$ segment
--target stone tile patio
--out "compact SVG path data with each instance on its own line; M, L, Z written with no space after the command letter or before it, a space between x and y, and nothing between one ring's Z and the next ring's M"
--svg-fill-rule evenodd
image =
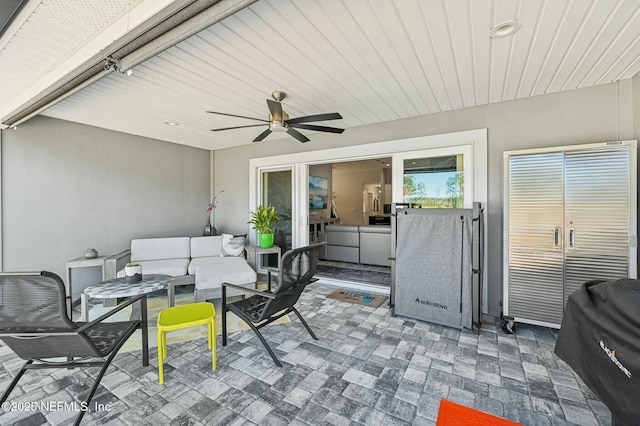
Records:
M248 331L231 334L228 347L218 349L218 370L211 371L211 358L204 340L169 345L169 359L165 365L165 385L158 384L156 349L151 349L150 365L142 368L140 351L119 354L103 379L97 395L91 405L100 404L105 410L86 414L82 424L137 425L251 425L433 425L436 421L440 399L446 399L528 425L611 425L610 414L567 365L553 354L556 334L549 329L519 324L515 335L504 335L493 321L486 321L479 332L463 331L398 317L391 318L387 304L375 309L324 298L336 288L314 285L303 294L298 307L320 339L315 342L295 318L291 324L271 324L262 331L285 366L276 367L253 332ZM91 369L84 372L72 370L28 371L10 397L10 401L78 402L86 393L98 369ZM0 412L0 425L64 425L72 423L77 412L64 408L44 411ZM4 390L22 362L5 347L0 347L0 387Z

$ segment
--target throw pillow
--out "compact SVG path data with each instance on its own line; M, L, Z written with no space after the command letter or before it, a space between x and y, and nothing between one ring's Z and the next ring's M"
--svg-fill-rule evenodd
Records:
M230 234L222 234L222 244L220 256L223 257L239 256L243 255L245 249L246 235L239 235L235 236Z

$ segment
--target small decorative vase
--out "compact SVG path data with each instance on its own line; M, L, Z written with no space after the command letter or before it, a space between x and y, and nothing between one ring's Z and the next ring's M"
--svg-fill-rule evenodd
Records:
M140 282L142 279L142 267L141 265L137 265L135 266L125 266L125 282L128 283L133 283Z
M98 253L95 249L91 248L89 250L88 248L84 254L84 258L89 259L93 259L98 257Z
M274 244L274 234L272 233L270 234L260 234L258 235L259 241L259 246L262 248L269 248L273 246Z

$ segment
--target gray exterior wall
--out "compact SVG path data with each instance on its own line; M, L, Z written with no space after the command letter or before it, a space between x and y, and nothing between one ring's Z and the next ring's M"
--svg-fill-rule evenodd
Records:
M210 192L210 155L208 151L44 117L37 117L12 130L2 130L2 208L3 254L2 265L4 271L50 270L64 278L66 261L82 256L87 248L94 248L102 255L116 253L129 247L131 238L170 236L190 236L201 235L205 224Z
M225 189L226 201L217 208L216 227L235 233L244 233L248 231L246 215L237 212L247 212L249 204L249 176L248 159L289 153L325 149L482 128L488 128L488 204L486 208L486 219L488 226L488 275L489 313L499 315L502 295L502 217L503 201L502 172L503 152L509 150L631 139L640 132L638 110L634 111L634 106L640 104L638 90L634 93L632 88L640 85L638 75L634 80L541 96L376 124L350 128L341 135L310 134L311 142L301 144L291 138L279 140L268 139L262 143L216 151L215 164L216 189Z

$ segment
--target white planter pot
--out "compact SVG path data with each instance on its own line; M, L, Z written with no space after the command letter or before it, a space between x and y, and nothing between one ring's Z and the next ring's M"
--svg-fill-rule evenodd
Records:
M142 280L142 268L141 264L136 266L125 266L125 281L128 283L133 283L138 282Z

